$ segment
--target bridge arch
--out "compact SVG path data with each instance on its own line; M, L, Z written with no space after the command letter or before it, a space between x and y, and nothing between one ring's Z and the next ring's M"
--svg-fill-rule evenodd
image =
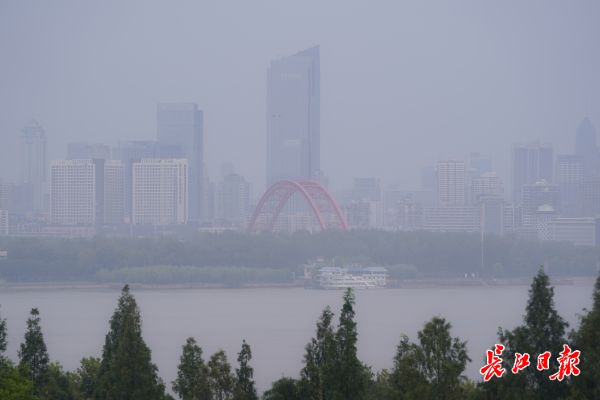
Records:
M248 232L261 232L265 231L272 232L279 216L282 210L294 194L298 193L306 202L312 214L315 218L321 230L337 229L338 230L347 230L348 226L345 217L336 201L333 197L321 184L315 181L303 180L283 180L275 183L263 194L250 220L248 227Z

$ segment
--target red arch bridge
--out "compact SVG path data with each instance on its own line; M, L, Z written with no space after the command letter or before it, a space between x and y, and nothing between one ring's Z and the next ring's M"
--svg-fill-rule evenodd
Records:
M303 180L284 180L275 183L266 191L260 200L251 218L248 228L248 232L272 232L282 211L294 194L298 194L304 199L311 213L321 230L347 230L348 226L345 217L336 201L326 189L319 183L315 181Z

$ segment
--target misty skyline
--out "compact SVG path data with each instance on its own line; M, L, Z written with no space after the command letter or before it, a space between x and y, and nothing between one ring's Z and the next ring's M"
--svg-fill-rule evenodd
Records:
M0 178L17 179L16 161L19 132L33 117L45 128L49 159L64 158L69 141L91 141L116 145L119 140L156 140L156 105L161 102L195 102L204 113L204 152L208 176L217 179L221 164L230 162L261 191L265 185L266 131L266 73L271 61L319 44L321 55L321 167L335 190L349 186L353 177L378 176L387 185L397 183L410 189L419 187L420 168L445 157L464 158L471 150L492 154L494 166L507 185L510 181L510 156L513 142L541 141L553 144L555 154L574 152L575 130L585 115L598 127L600 123L600 50L595 42L600 35L600 4L593 2L505 2L485 5L474 1L439 4L412 2L380 5L308 2L282 5L274 1L228 4L217 2L163 4L140 2L89 4L62 1L6 3L0 6L0 46L4 58L0 68L0 107L3 111L0 121Z

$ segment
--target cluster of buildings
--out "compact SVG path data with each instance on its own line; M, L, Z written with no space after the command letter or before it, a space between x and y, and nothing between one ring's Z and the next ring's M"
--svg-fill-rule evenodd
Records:
M46 136L43 128L35 121L23 129L20 136L20 169L22 173L17 182L0 182L0 234L48 236L92 236L99 233L128 234L165 233L184 227L212 230L227 229L244 229L255 204L250 183L230 165L224 165L219 181L211 181L204 172L204 148L203 113L193 102L157 105L157 132L155 141L123 141L113 147L102 143L78 142L68 144L66 158L47 161ZM320 179L320 72L319 47L315 46L293 55L272 61L267 73L267 184L283 179ZM310 217L300 210L295 222L302 229Z
M224 165L219 180L211 181L205 174L203 112L193 102L157 105L155 140L123 141L114 146L100 143L80 142L68 143L65 159L47 160L46 133L35 120L20 132L20 175L17 182L0 182L0 235L92 236L98 234L154 234L189 228L210 230L245 229L257 202L250 183L230 165ZM443 159L422 170L422 184L419 190L383 186L378 178L355 178L351 189L334 194L351 228L453 232L477 232L496 235L513 234L532 240L567 241L580 245L596 245L600 240L598 218L600 214L600 157L596 141L597 131L586 117L577 129L575 137L575 154L555 154L552 146L540 143L518 144L512 148L511 192L506 194L504 182L492 166L490 156L473 152L463 159ZM272 61L267 71L266 122L267 145L266 174L267 187L280 180L314 180L327 187L327 180L320 166L320 48L316 46L295 54ZM315 228L315 219L303 198L294 195L279 214L275 229L287 231Z
M249 210L251 184L229 167L219 182L210 182L203 173L203 113L192 103L171 104L159 104L157 108L157 138L153 141L123 141L113 148L103 143L75 142L68 144L65 159L46 161L46 136L42 127L34 121L22 130L20 137L20 167L22 174L18 183L0 182L0 233L24 236L92 236L99 233L139 232L163 230L183 225L201 225L204 221L219 218L222 223L234 226L244 223Z
M517 144L512 147L512 191L508 196L503 181L493 169L490 157L477 153L472 153L465 159L447 159L437 161L436 166L423 169L421 191L407 191L400 188L389 188L382 190L380 182L377 178L356 179L344 203L350 225L368 228L419 230L442 232L477 232L496 235L513 234L530 240L553 241L566 241L581 245L597 245L600 241L600 154L596 141L596 129L586 117L575 131L575 154L555 154L551 145L537 143Z

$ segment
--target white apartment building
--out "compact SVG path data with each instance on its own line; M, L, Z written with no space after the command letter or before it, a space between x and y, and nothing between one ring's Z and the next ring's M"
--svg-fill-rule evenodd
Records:
M438 200L437 205L441 207L454 206L464 206L466 203L466 199L465 162L457 160L443 160L437 162L437 192Z
M51 221L53 225L73 226L78 225L94 225L99 217L97 204L102 202L97 198L102 192L96 190L102 182L103 178L102 168L103 160L81 159L77 160L54 160L51 164Z
M185 224L188 220L188 166L187 159L142 159L141 161L133 164L132 185L132 212L133 224L167 225L178 224Z

